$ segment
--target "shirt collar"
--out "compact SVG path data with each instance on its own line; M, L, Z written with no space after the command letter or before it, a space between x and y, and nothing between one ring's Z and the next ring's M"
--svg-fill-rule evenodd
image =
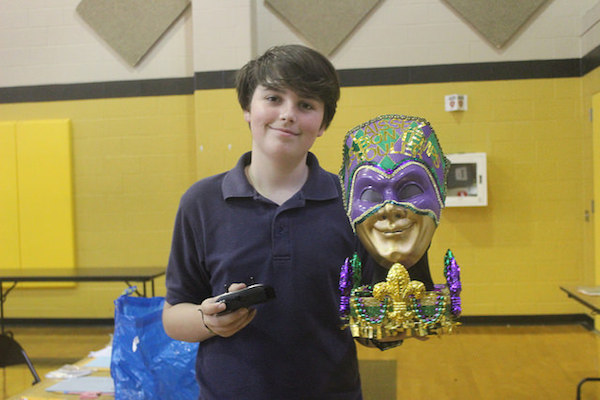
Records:
M307 164L309 168L309 175L307 181L301 189L301 194L304 199L321 201L334 199L340 196L337 183L335 176L322 169L316 157L313 153L309 152L307 156ZM255 194L255 190L248 181L245 172L245 167L250 164L251 158L251 152L247 152L240 157L235 167L226 173L222 185L222 191L224 199L235 197L253 197Z

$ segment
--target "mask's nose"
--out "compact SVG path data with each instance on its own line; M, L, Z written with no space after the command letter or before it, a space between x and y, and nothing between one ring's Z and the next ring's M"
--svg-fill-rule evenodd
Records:
M386 220L392 223L396 220L406 218L407 214L407 210L403 207L398 206L390 203L386 203L380 210L378 214L380 220Z

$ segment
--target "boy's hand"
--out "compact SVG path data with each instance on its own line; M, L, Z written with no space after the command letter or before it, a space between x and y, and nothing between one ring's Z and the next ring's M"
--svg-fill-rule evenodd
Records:
M421 341L425 341L429 339L429 336L407 336L406 333L402 333L398 335L385 337L378 340L380 342L392 342L409 339L413 338Z
M248 325L252 320L256 313L255 309L242 308L225 315L216 315L226 309L226 304L215 301L219 296L205 299L200 306L199 310L202 315L204 324L208 331L212 332L215 336L228 337L232 336ZM241 283L235 283L229 286L228 292L234 292L245 288L247 284Z
M393 336L388 336L377 340L380 342L393 342L407 339L407 335L405 333L401 333L401 334Z

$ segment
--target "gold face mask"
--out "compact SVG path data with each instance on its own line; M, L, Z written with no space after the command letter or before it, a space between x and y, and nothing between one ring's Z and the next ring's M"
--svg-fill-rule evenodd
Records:
M407 208L392 203L388 203L356 226L356 232L362 243L378 264L388 269L395 263L400 263L408 269L418 262L425 253L431 241L436 228L434 220L428 216L415 213Z

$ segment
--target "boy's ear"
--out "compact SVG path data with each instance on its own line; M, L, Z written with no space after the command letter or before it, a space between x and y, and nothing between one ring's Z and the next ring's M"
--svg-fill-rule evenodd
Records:
M244 113L244 120L249 123L250 123L250 111L248 110L244 110L243 115Z
M317 137L321 137L324 133L326 129L325 127L321 127L317 135Z

